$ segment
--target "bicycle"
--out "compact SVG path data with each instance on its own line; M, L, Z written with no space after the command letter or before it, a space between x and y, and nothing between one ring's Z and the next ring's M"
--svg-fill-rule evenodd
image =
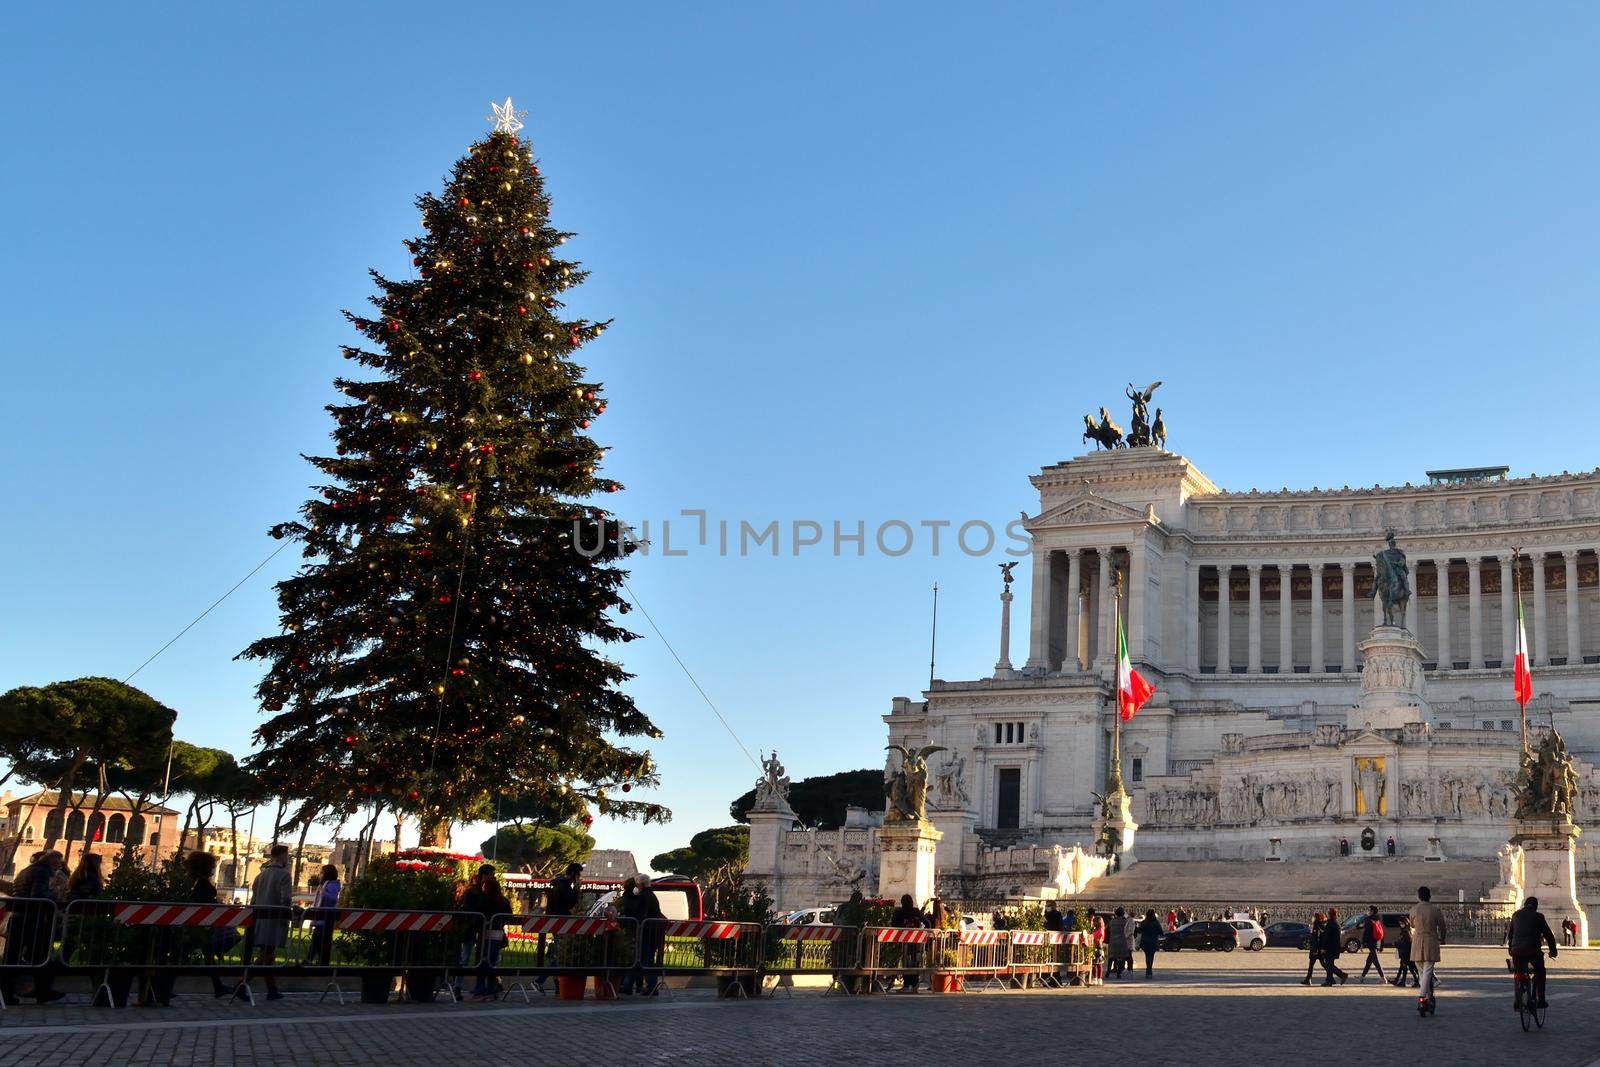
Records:
M1546 1019L1547 1007L1541 1006L1532 994L1532 978L1530 958L1526 956L1507 958L1507 967L1514 980L1514 1010L1518 1013L1520 1024L1525 1033L1536 1027L1543 1028Z

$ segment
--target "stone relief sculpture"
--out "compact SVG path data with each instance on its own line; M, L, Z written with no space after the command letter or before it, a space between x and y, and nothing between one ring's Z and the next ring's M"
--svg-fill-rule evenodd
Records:
M937 807L941 809L959 809L965 806L970 800L964 784L964 774L965 758L959 754L951 753L949 758L940 766L937 779L938 788Z
M1384 760L1380 757L1367 757L1356 759L1355 771L1358 805L1357 814L1386 814L1387 780Z

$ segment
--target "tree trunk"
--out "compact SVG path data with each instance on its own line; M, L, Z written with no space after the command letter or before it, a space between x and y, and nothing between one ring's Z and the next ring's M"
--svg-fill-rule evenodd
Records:
M419 821L419 846L446 849L450 846L451 826L449 821L441 816L425 815Z
M313 820L309 816L303 820L299 837L294 855L294 862L292 876L292 885L298 887L301 883L300 879L304 844Z
M234 889L238 887L242 882L239 863L240 853L238 837L238 825L239 811L235 808L229 806L231 840L232 844L232 862L231 879Z
M395 850L399 851L401 847L401 840L405 819L405 813L396 808L395 817L395 833L394 838L395 846Z

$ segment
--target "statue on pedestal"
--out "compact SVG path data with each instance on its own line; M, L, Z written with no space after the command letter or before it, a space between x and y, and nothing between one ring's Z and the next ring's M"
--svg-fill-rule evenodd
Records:
M963 781L965 758L953 753L941 766L938 773L939 807L947 810L964 808L970 799Z
M1575 808L1578 786L1578 777L1570 755L1559 732L1552 727L1544 735L1537 750L1524 749L1521 767L1512 787L1516 818L1551 816L1570 818Z
M1132 404L1132 416L1126 440L1127 447L1147 447L1152 443L1151 430L1148 414L1148 404L1154 392L1162 383L1157 380L1141 391L1130 382L1125 393Z
M791 780L786 776L784 767L778 759L775 751L761 759L762 775L756 783L754 801L751 810L779 810L788 808L787 800Z
M1407 605L1411 595L1408 565L1404 551L1396 547L1394 530L1388 529L1385 535L1387 547L1374 554L1374 567L1376 588L1382 605L1383 626L1403 626Z
M901 766L885 776L886 807L885 822L908 822L919 823L925 821L928 780L927 756L946 749L942 746L925 746L915 751L896 744L885 746L902 754Z

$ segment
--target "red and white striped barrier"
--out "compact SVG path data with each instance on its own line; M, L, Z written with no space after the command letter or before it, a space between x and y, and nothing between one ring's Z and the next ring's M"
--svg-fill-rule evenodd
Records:
M667 922L666 937L686 937L725 940L739 938L741 931L739 923L733 922L698 921L689 920L676 920Z
M1032 946L1059 945L1063 943L1063 933L1056 931L1012 931L1011 936L1012 944L1022 946Z
M959 943L965 945L993 946L1002 943L1004 936L1003 932L991 930L975 930L964 930L959 932Z
M347 911L340 915L336 926L341 930L368 931L429 932L442 930L450 926L456 916L451 913L392 911Z
M788 925L780 928L782 940L799 941L821 941L836 942L847 928L822 925Z
M161 926L218 927L246 925L251 921L251 908L242 906L125 903L114 905L113 914L115 921L124 925Z
M511 938L528 937L542 934L565 936L590 936L606 933L618 927L615 921L604 917L580 917L553 915L529 915L508 919L508 928L513 922L520 927L520 931L507 928L507 933Z
M876 939L879 943L922 944L928 942L932 932L924 928L880 928L875 931Z

